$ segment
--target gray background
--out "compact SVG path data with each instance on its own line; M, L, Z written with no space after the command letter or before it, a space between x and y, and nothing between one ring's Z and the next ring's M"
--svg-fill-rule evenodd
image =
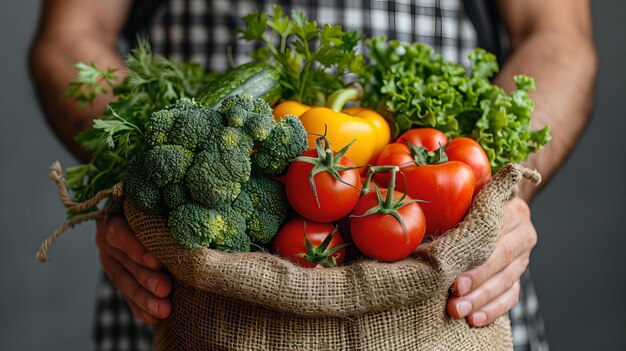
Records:
M623 176L626 170L622 139L626 129L625 103L626 63L626 1L593 1L593 14L597 46L600 54L600 69L594 118L571 158L533 205L533 216L540 238L531 260L531 270L537 286L552 350L626 350L626 309L624 263L626 240L624 227L626 190ZM94 296L98 279L98 257L94 242L94 224L83 225L69 233L52 248L52 261L44 265L37 263L34 254L40 243L64 218L64 211L58 200L56 189L47 176L49 163L58 159L66 166L76 163L48 130L35 102L25 66L25 53L34 30L38 9L38 1L2 2L0 7L0 231L2 238L0 245L0 350L84 350L89 348Z

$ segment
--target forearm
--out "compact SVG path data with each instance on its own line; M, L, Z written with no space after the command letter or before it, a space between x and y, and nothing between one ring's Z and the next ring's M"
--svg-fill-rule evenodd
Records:
M109 96L101 96L94 101L93 106L81 107L77 101L61 98L62 94L69 88L69 82L75 78L76 72L74 64L80 61L88 63L96 62L100 68L115 67L122 67L122 61L114 50L100 41L85 39L74 41L65 39L63 43L42 39L33 47L31 59L31 72L36 85L40 103L47 120L54 131L67 148L80 159L84 161L89 159L89 154L78 145L73 138L80 132L91 126L93 117L101 114L107 104L113 98Z
M593 93L597 62L592 40L583 33L573 34L554 31L544 31L530 35L520 42L496 79L496 83L508 91L514 90L513 76L517 74L525 74L535 79L537 91L531 94L535 107L531 122L534 129L542 128L546 125L550 127L552 139L546 147L529 157L526 163L528 167L535 168L543 175L543 186L563 163L577 142L589 118L593 102ZM524 181L520 188L520 196L528 202L539 188Z
M525 165L539 170L544 178L543 186L563 163L574 147L588 121L592 105L597 62L593 40L589 0L497 0L502 20L509 33L512 53L495 82L509 91L514 89L512 77L517 74L525 74L535 79L537 91L530 94L536 106L530 123L535 130L548 125L551 130L552 139L546 147L529 157ZM528 202L539 189L527 182L522 182L519 195Z
M91 126L93 117L101 115L105 107L111 100L111 96L102 96L96 99L92 105L85 108L75 101L60 98L69 87L69 83L74 80L77 72L74 66L79 61L90 63L95 62L99 68L122 67L123 63L117 51L117 38L130 4L127 0L111 0L104 2L93 0L49 0L43 2L42 13L38 32L30 52L29 67L44 115L55 133L71 152L82 160L87 161L91 157L73 139L80 132Z

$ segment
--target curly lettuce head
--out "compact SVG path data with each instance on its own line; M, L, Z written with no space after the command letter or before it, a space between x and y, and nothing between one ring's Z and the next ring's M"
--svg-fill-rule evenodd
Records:
M491 83L490 78L500 70L495 56L482 49L475 49L468 55L473 69L468 73L462 66L445 60L430 47L421 43L408 44L393 40L388 42L383 36L366 40L372 61L361 77L366 92L363 105L380 111L389 118L396 135L416 127L431 127L441 130L450 137L467 136L474 138L486 151L494 173L507 163L524 161L530 153L539 149L550 140L549 127L533 131L530 126L530 118L534 105L528 93L536 88L533 79L522 75L514 77L517 89L509 94L499 87Z

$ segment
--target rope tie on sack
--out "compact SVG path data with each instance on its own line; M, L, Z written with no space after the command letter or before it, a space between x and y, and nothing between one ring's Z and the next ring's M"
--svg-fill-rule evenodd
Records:
M121 182L116 184L112 187L100 191L91 198L83 202L75 202L70 199L65 179L62 172L62 168L59 162L55 161L51 167L50 177L54 181L60 192L59 196L63 204L69 211L80 212L90 209L100 203L103 199L110 198L114 201L97 211L87 213L74 216L68 220L62 225L55 229L51 235L43 242L37 252L36 257L40 262L44 262L48 261L48 251L53 242L66 231L83 222L92 220L96 220L101 218L108 214L119 212L121 200L123 196L123 183Z

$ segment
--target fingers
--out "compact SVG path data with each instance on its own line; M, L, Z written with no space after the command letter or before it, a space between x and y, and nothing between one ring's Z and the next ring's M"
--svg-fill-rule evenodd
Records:
M159 319L166 318L171 312L170 302L166 298L172 290L172 284L168 275L164 272L159 270L162 265L153 255L149 254L147 250L136 238L123 217L117 216L98 221L96 239L100 252L100 260L105 272L115 287L120 290L125 297L132 312L135 317L147 323L156 323Z
M155 324L159 322L159 319L148 313L139 307L134 303L132 301L125 297L125 299L133 315L138 319L148 324Z
M450 316L454 318L465 318L471 326L481 326L488 325L507 312L516 304L519 298L519 279L528 266L530 254L537 241L537 234L530 218L530 210L524 201L516 198L505 205L503 220L504 226L491 257L482 265L460 275L452 285L452 295L449 299L446 307Z
M130 258L137 263L148 267L154 270L159 269L162 267L161 263L137 240L127 222L122 216L115 216L110 218L106 226L106 239L108 244L112 247L121 250Z
M469 271L465 272L452 284L451 288L453 296L463 296L485 283L490 278L510 265L514 261L521 257L529 258L532 248L536 245L537 239L537 234L535 229L530 220L530 213L526 204L523 200L512 200L505 208L504 222L505 226L496 244L494 251L488 260L482 265ZM528 266L527 262L524 266Z
M172 287L171 281L168 275L162 271L154 271L149 269L136 263L122 252L114 249L112 253L116 260L121 263L124 267L144 289L148 291L157 297L163 298L168 296L171 291Z
M499 299L505 294L510 291L513 286L518 283L521 276L528 266L528 259L525 257L520 257L503 270L493 276L483 284L462 297L450 297L447 304L447 309L450 316L454 318L462 318L480 310L485 306ZM501 314L505 313L509 310L504 310Z
M510 289L496 299L475 312L466 317L466 320L469 325L473 327L482 327L490 324L513 308L519 301L520 289L520 284L518 280Z
M107 255L101 255L101 263L106 273L111 281L122 293L129 302L133 315L143 321L149 323L154 323L159 319L166 318L171 313L171 306L169 300L155 296L141 285L137 280L115 257Z

